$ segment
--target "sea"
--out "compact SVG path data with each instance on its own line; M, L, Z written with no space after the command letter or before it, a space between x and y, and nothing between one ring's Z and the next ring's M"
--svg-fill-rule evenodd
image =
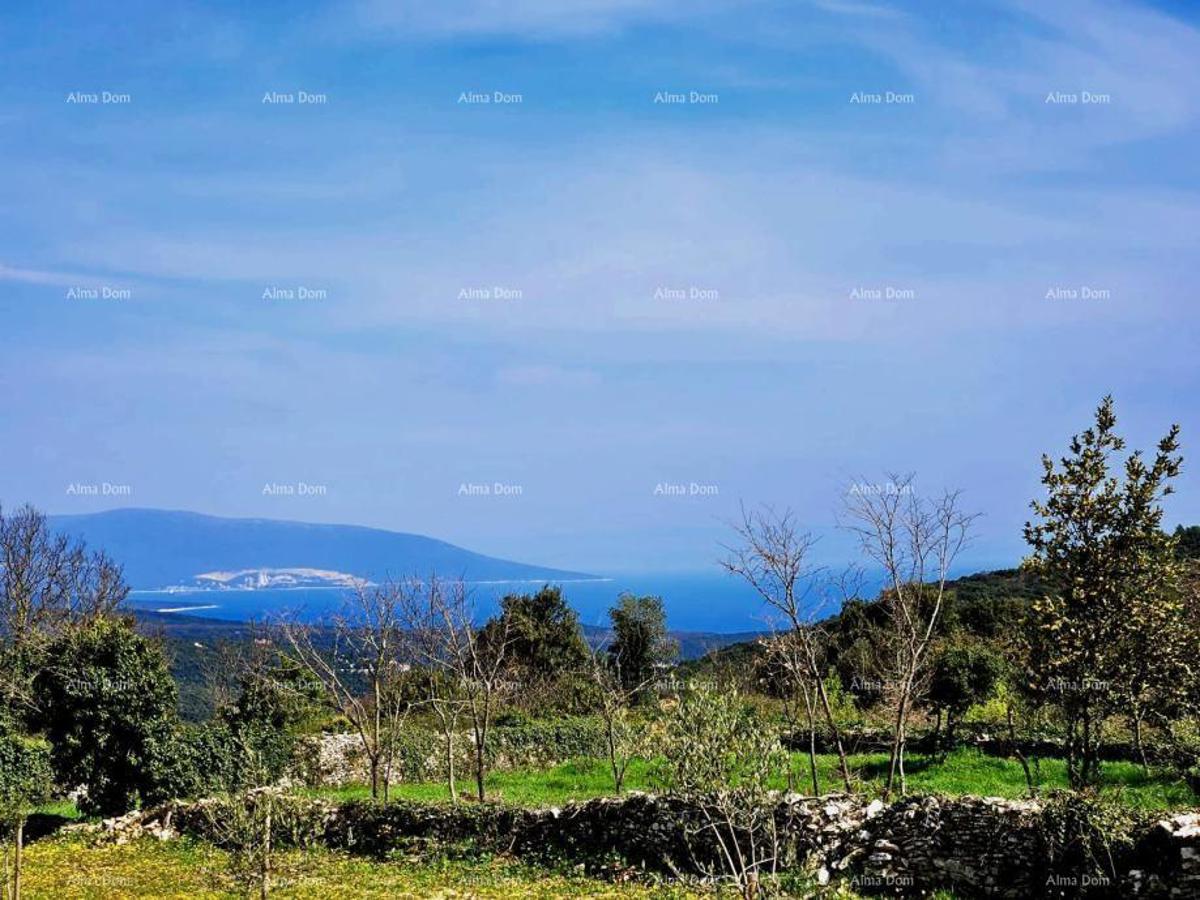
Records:
M720 571L691 573L628 573L593 579L556 582L584 625L608 626L608 611L623 593L662 597L670 630L730 633L767 630L767 611L758 595L745 583ZM128 603L134 608L233 621L265 621L286 616L316 623L337 613L347 601L345 588L297 588L293 589L132 591ZM478 617L485 618L497 610L500 598L507 594L533 592L544 582L503 581L470 583Z

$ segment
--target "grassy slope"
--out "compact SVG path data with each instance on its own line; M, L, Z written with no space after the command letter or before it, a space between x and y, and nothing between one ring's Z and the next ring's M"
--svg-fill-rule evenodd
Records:
M961 750L949 755L943 764L917 756L907 762L909 792L1020 798L1025 795L1025 779L1018 762L987 756L975 750ZM487 781L490 798L517 805L544 806L612 794L612 780L605 762L594 760L577 760L546 770L493 773ZM1161 810L1196 807L1199 799L1184 782L1153 770L1147 777L1135 763L1105 763L1106 791L1118 795L1125 804L1138 809ZM851 768L866 793L878 793L886 774L887 756L882 754L851 756ZM425 802L443 802L449 799L447 787L439 782L394 785L392 797ZM652 791L660 789L652 764L639 760L632 764L625 783L629 789ZM1042 760L1040 785L1044 788L1067 788L1067 780L1063 760ZM823 755L818 759L822 790L835 792L839 787L836 756ZM370 796L366 786L358 785L318 790L313 793L346 799ZM810 788L807 757L799 753L792 756L802 791ZM459 791L469 795L474 783L463 780Z

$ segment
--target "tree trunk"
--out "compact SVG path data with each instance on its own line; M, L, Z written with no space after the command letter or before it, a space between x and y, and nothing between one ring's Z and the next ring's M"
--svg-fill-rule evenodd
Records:
M895 779L897 772L897 766L901 758L904 737L903 724L906 717L907 693L907 687L901 695L898 705L894 728L894 733L889 762L889 772L884 791L885 799L891 798Z
M260 900L268 900L270 890L271 872L272 836L272 822L271 807L269 803L274 800L268 802L265 818L261 879L260 884Z
M475 774L478 800L482 803L486 799L484 779L485 778L484 759L484 748L482 740L477 738Z
M1011 704L1007 704L1006 709L1006 714L1011 752L1015 755L1023 770L1027 785L1027 789L1030 797L1036 796L1036 788L1033 776L1027 758L1020 748L1018 743Z
M378 799L379 795L379 756L377 752L369 757L371 787L371 793L372 799Z
M448 786L452 803L457 806L458 798L456 784L453 745L453 733L451 729L447 727L445 738L445 749L447 770Z
M1142 735L1142 717L1139 709L1135 707L1134 720L1134 745L1145 774L1149 774L1149 766Z
M14 848L13 893L13 900L20 900L21 895L23 840L24 820L18 822L15 829Z
M810 772L812 783L814 797L820 796L820 787L816 759L816 732L815 721L810 718L810 731L809 754Z
M824 684L823 680L817 677L816 682L824 713L836 745L842 777L847 791L851 792L853 788L847 758L839 729L835 720Z

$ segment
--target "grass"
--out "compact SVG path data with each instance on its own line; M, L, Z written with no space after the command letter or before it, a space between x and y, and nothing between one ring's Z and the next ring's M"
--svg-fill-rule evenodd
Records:
M909 793L992 796L1014 799L1026 796L1026 784L1022 769L1016 761L986 755L974 749L962 749L949 754L944 761L922 756L909 757L906 767ZM492 773L486 783L489 799L522 806L548 806L613 794L612 778L604 761L580 759L545 770L519 770ZM1168 773L1152 769L1147 776L1136 763L1112 762L1104 764L1104 792L1118 797L1128 807L1146 810L1166 810L1196 807L1200 801L1186 783ZM869 795L881 793L889 761L884 753L850 756L851 768L861 790ZM426 802L449 802L449 793L445 783L411 783L392 786L392 798ZM661 789L653 763L637 759L631 766L625 782L627 789L653 791ZM1068 787L1065 762L1059 758L1040 761L1041 789ZM817 759L822 790L833 792L841 787L836 756L824 755ZM309 794L343 800L369 798L369 789L362 784L343 787L314 789ZM794 754L793 763L801 790L810 790L807 755ZM460 781L460 795L470 796L474 782ZM786 787L782 776L775 786Z
M569 897L616 898L695 898L714 895L674 885L612 884L581 876L531 868L506 858L475 861L405 859L378 861L318 849L307 854L281 854L273 898L317 897L338 900L342 898L550 898ZM160 842L149 838L122 845L95 844L75 835L38 840L28 848L25 859L25 896L31 900L58 898L219 898L246 897L246 892L228 880L226 854L210 846L186 840Z

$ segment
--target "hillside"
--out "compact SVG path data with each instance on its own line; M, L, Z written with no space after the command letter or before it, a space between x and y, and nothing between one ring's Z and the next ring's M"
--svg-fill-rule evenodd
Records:
M430 572L477 581L498 580L567 580L591 577L584 574L485 556L427 536L357 526L318 524L262 519L223 518L188 512L129 508L91 514L50 517L52 527L85 540L90 547L101 548L123 565L126 579L133 589L150 590L178 587L219 590L227 587L342 586L358 578L371 580Z

